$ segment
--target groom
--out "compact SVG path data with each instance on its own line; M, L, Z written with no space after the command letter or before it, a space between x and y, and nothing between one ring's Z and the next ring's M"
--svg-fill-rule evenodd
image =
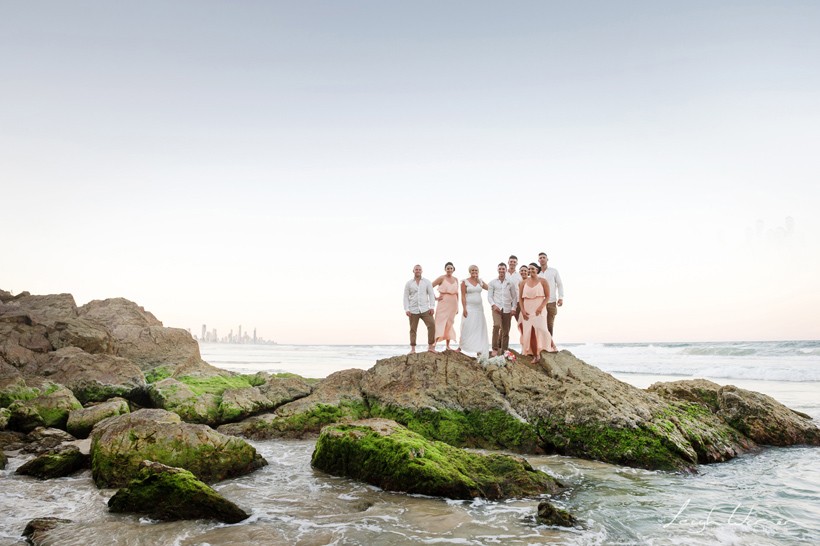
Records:
M403 300L405 311L410 323L410 338L411 354L415 352L417 329L419 318L423 321L427 329L428 347L428 352L435 352L435 322L433 317L435 304L435 294L431 282L422 277L422 269L421 265L415 265L413 269L414 278L405 284Z
M515 313L518 302L518 286L513 284L507 275L507 266L503 262L498 264L498 278L494 279L489 283L488 292L488 301L491 306L493 319L492 340L492 349L491 356L496 356L499 351L503 352L507 350L509 345L509 333L511 325L511 318Z

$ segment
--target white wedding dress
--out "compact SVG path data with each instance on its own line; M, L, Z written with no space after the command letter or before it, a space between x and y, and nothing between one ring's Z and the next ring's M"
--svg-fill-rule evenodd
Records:
M466 301L467 317L462 317L460 340L459 346L462 352L470 354L480 353L486 356L489 351L489 340L486 320L483 307L482 296L483 289L480 284L474 286L468 281L464 281L466 286Z

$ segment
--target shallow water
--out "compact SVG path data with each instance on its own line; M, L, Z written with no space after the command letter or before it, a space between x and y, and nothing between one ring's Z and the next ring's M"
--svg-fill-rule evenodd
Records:
M565 530L536 525L534 520L537 498L502 502L452 501L386 492L348 479L332 477L310 468L313 440L252 442L270 463L253 474L215 484L216 489L254 515L237 525L196 522L159 523L134 516L108 514L106 503L115 490L96 490L87 471L71 477L44 482L12 474L25 459L13 455L6 470L0 471L0 545L23 544L20 534L28 521L34 517L57 516L74 520L51 534L52 544L69 545L235 545L243 544L297 545L514 544L616 545L620 544L681 545L733 544L792 545L820 543L820 448L768 448L722 464L701 466L695 475L638 470L561 456L528 457L531 463L568 485L568 490L553 501L583 521L583 528ZM214 365L246 371L315 369L317 377L348 367L370 367L384 348L347 348L337 353L331 347L295 349L294 355L283 361L281 348L216 346L202 353ZM820 419L820 383L735 378L728 382L773 396L790 406ZM654 382L673 380L675 375L616 373L617 378L643 388Z

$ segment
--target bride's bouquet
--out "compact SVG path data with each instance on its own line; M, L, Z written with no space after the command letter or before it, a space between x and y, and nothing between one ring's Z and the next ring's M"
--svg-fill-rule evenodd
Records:
M481 354L478 360L485 368L489 366L503 367L516 362L516 358L515 354L508 350L501 355L498 355L493 357L489 357L485 354Z

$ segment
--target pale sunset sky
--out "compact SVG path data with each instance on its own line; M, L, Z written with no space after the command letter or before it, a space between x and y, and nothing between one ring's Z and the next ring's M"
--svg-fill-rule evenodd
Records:
M460 279L474 262L487 282L512 252L528 263L545 250L565 281L565 303L556 320L556 343L820 339L820 3L812 1L582 1L578 2L384 1L139 1L0 1L0 289L38 294L71 292L79 306L97 298L128 297L156 315L166 325L199 331L203 323L223 334L239 326L281 343L320 344L408 343L401 293L417 262L432 281L451 260Z

